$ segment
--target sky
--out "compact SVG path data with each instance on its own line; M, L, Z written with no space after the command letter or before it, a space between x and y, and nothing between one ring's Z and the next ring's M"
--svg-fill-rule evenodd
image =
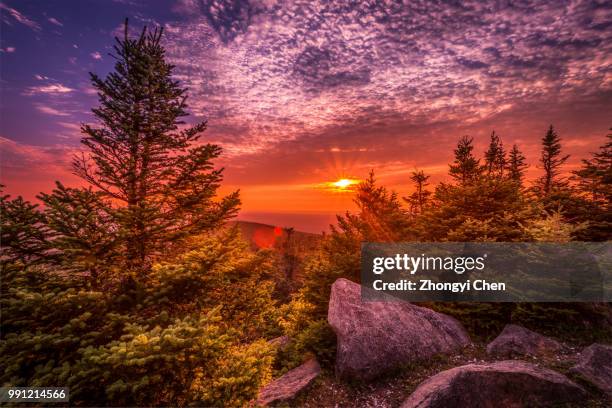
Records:
M530 163L528 177L538 177L539 141L552 123L562 138L565 152L571 154L565 170L572 170L602 143L612 123L612 2L608 1L321 1L89 0L59 1L0 0L0 180L8 193L34 199L38 192L52 190L55 179L74 186L83 184L70 170L70 158L81 150L79 124L95 121L90 111L98 101L89 81L89 71L104 76L113 68L112 47L126 17L135 36L145 26L163 26L168 59L175 65L174 75L189 91L189 122L208 120L208 129L201 139L218 144L225 150L217 165L225 167L224 194L240 188L243 205L240 218L315 232L323 231L336 214L353 208L351 189L329 188L329 183L343 178L360 180L372 169L380 182L406 196L411 192L409 175L416 167L431 175L432 184L445 180L456 142L463 135L473 136L477 155L484 153L491 130L501 135L504 145L518 144Z

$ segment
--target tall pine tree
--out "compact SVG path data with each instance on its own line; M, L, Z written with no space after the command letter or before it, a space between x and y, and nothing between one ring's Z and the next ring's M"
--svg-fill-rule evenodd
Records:
M561 139L556 132L551 124L548 130L542 140L542 150L540 162L545 173L538 181L538 185L541 195L548 196L553 190L562 188L567 186L567 182L560 177L560 168L568 159L569 155L562 156Z
M473 156L473 139L467 136L463 136L459 141L457 147L454 151L455 157L453 164L450 165L449 173L452 178L462 185L469 184L478 178L482 172L479 160Z
M529 166L526 163L526 159L515 143L510 151L506 166L508 178L512 180L522 186L526 168Z
M103 79L91 73L92 84L98 92L100 106L92 110L100 126L82 125L82 132L86 135L81 141L89 150L89 154L74 159L74 172L101 192L103 198L112 203L113 208L108 210L116 224L117 238L125 247L128 268L137 271L145 271L151 261L185 237L217 227L220 223L236 214L239 203L238 191L219 200L215 199L222 177L222 169L215 170L211 161L220 155L221 149L217 145L199 143L199 137L206 128L206 121L186 128L182 119L187 115L186 92L172 76L173 66L166 61L164 48L161 43L162 29L144 30L137 39L129 38L126 20L124 37L115 39L115 70Z
M603 205L609 205L612 200L612 132L606 135L608 141L604 145L600 147L600 151L592 154L592 159L582 159L582 167L578 170L574 171L574 179L577 183L578 190L587 195L594 202Z
M501 178L503 175L506 163L505 153L502 142L499 136L493 131L490 137L490 143L488 149L485 153L485 168L488 176L499 177Z
M416 215L422 213L424 207L428 201L432 193L425 188L429 185L428 181L430 176L425 174L423 170L415 170L411 173L410 180L415 184L416 191L412 193L409 197L405 197L404 199L409 205L411 214Z

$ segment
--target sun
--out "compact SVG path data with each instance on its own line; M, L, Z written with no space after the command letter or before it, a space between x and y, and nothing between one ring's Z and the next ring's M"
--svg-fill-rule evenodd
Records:
M344 178L343 178L333 182L329 182L328 185L332 188L337 191L349 191L351 190L351 186L355 185L359 183L359 180Z
M354 180L346 179L341 179L337 181L333 183L332 183L335 187L342 188L346 188L353 184L355 184L355 182Z

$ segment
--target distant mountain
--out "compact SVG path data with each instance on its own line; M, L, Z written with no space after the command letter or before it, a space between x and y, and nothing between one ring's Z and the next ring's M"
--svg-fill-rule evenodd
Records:
M230 221L228 225L238 225L243 236L251 245L253 249L275 248L282 250L286 245L289 239L291 244L306 251L314 249L322 239L322 235L294 230L290 232L288 228L260 223L245 221Z

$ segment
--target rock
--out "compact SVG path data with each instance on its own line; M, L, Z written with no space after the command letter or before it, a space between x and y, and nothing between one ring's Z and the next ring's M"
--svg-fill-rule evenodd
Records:
M580 354L576 365L569 370L572 372L578 374L586 380L590 382L605 393L612 398L612 346L599 344L595 343L583 350Z
M348 379L369 380L404 364L424 360L436 354L454 352L471 343L469 337L459 322L449 316L399 300L383 302L361 302L361 286L345 279L338 279L332 286L328 312L328 320L337 337L336 373L341 378Z
M442 372L423 382L401 406L401 408L475 407L482 408L505 407L522 407L547 406L582 401L586 399L587 395L583 388L576 384L560 373L521 361L512 360L483 364L471 364L453 368Z
M506 357L510 357L515 355L548 356L560 351L564 348L559 342L517 325L510 324L505 326L501 334L488 344L486 350L488 354Z
M289 371L282 376L272 382L261 389L257 401L257 405L264 406L268 405L274 402L288 401L296 397L298 393L307 387L320 374L321 370L319 363L314 358L296 368Z
M290 337L286 335L284 335L272 339L267 342L268 344L272 346L276 349L282 351L284 351L287 347L291 341Z

